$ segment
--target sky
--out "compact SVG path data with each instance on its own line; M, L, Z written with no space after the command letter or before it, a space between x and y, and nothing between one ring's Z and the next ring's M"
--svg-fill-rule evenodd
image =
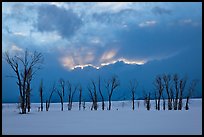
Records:
M187 75L190 82L193 79L198 79L200 83L197 88L196 93L197 96L202 96L202 13L202 2L109 2L18 2L2 2L2 53L8 51L11 55L22 54L26 48L31 51L35 50L42 53L44 57L44 62L43 67L36 75L32 87L32 98L34 102L39 101L39 88L40 80L43 78L46 97L49 93L53 83L57 83L60 78L64 78L66 82L68 79L74 84L81 83L84 90L83 92L85 100L89 100L87 86L91 80L97 80L100 75L103 81L108 80L112 75L117 75L120 80L120 86L114 95L116 99L129 98L128 84L129 80L136 79L139 83L137 96L142 96L142 91L153 92L154 88L152 84L156 75L166 73L172 74L178 73L180 77ZM2 57L2 96L3 102L9 102L16 101L19 94L16 83L16 79L8 78L7 75L14 75L11 69ZM56 100L60 98L56 94L53 98ZM103 88L104 94L107 92Z

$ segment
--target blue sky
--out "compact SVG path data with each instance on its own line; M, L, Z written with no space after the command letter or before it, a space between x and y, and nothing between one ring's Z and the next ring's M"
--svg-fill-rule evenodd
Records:
M30 50L36 50L43 53L45 60L43 69L39 73L34 81L33 90L33 98L38 99L37 87L39 84L39 79L43 78L48 90L52 81L57 81L61 76L66 80L70 79L75 83L80 82L86 88L87 81L91 79L95 79L100 75L105 79L109 77L113 74L119 75L121 82L126 84L122 85L120 90L124 90L127 85L127 81L134 78L139 80L141 84L140 89L152 90L152 82L157 74L168 73L179 73L182 77L185 73L189 76L189 80L194 78L202 81L202 62L202 3L184 2L181 3L177 2L116 2L88 2L84 3L78 2L61 3L55 2L47 2L8 3L2 2L2 52L9 51L12 55L22 53L27 48ZM14 79L4 77L7 74L13 74L8 65L3 60L2 64L3 94L3 101L12 100L18 95L18 92L14 92L17 88ZM201 83L198 91L201 96ZM13 97L8 95L13 92ZM120 92L121 96L126 93Z

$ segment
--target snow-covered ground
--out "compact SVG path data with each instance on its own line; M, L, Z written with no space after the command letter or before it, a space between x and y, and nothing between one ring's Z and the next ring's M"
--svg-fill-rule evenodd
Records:
M154 107L154 101L152 101L151 106L151 110L147 111L144 107L143 101L139 101L139 109L136 101L135 106L136 107L134 111L131 108L131 101L112 101L112 110L101 110L101 105L99 102L99 110L95 111L90 110L91 103L86 102L86 109L78 111L78 103L76 102L73 103L73 109L70 111L67 110L67 103L64 104L64 111L61 111L61 107L59 103L52 103L49 111L38 112L39 103L33 103L31 112L23 115L19 114L19 111L16 104L2 104L2 134L5 135L15 134L16 135L28 134L37 135L45 135L43 134L52 135L66 135L70 134L79 135L90 135L94 134L101 135L158 135L162 134L169 135L202 135L202 99L191 99L190 102L190 109L187 111L183 109L182 111L165 110L156 111ZM105 106L108 106L107 101Z

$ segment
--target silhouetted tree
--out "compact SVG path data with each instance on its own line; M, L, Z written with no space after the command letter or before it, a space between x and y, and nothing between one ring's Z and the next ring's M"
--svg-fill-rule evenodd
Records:
M50 95L48 100L46 100L46 111L48 111L50 106L51 100L53 93L56 91L55 82L52 87Z
M120 82L117 76L115 75L113 76L112 77L112 78L107 81L106 82L105 86L107 90L108 94L108 98L109 104L108 110L111 110L111 100L113 92L114 90L115 92L115 90L120 84Z
M198 80L195 80L191 81L191 82L188 89L188 94L187 95L185 109L188 110L189 108L189 100L192 95L192 94L195 90L196 86L198 82Z
M57 92L60 98L61 106L61 111L63 111L63 105L64 99L65 85L65 81L62 79L59 80L61 90L57 90Z
M42 112L43 110L43 81L41 79L39 91L40 92L40 96L41 108L40 106Z
M179 86L180 95L179 98L178 110L182 110L182 107L183 103L182 105L183 93L186 83L187 79L185 76L183 79L180 79Z
M97 104L97 96L96 85L94 81L93 80L91 81L92 85L92 89L91 86L88 86L88 90L90 94L90 97L92 101L92 104L91 111L94 107L94 110L97 110L98 105Z
M158 75L155 80L154 86L155 84L156 89L158 92L158 103L157 108L158 106L158 110L160 110L160 101L164 87L162 81L162 77Z
M149 94L147 104L147 110L150 110L151 106L150 97L150 92Z
M130 89L132 97L132 108L134 111L135 108L135 104L134 106L135 102L134 104L135 97L135 94L137 86L138 86L138 82L136 80L132 80L131 82L130 80Z
M27 106L30 112L30 93L31 89L30 86L32 79L33 75L41 68L40 66L41 62L42 64L43 58L42 54L35 51L33 53L29 53L26 48L24 55L20 56L14 55L16 56L11 57L8 52L5 52L5 58L6 62L10 65L12 69L15 73L15 77L17 80L17 84L18 86L21 99L21 110L22 110L21 114L26 114L26 110Z
M78 87L78 85L72 86L72 85L69 81L67 82L68 88L68 110L71 110L72 108L73 98L76 91Z
M143 90L144 102L144 104L147 110L150 110L151 105L150 102L150 93L147 94L145 91L146 90Z
M102 102L102 110L106 109L105 108L105 102L103 101L105 101L104 98L104 97L101 90L101 87L100 76L98 82L98 87L101 98Z
M79 110L81 110L81 106L82 98L82 86L80 84L79 89Z
M163 74L163 78L164 84L168 98L168 110L172 110L172 106L171 97L170 89L171 75L170 74L166 75L168 74Z
M173 78L175 89L175 95L174 106L174 110L177 110L178 109L178 105L179 91L179 79L178 74L174 74Z

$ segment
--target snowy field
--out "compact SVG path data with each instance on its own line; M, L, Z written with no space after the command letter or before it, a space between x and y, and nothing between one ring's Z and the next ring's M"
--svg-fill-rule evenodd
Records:
M67 103L64 104L64 111L61 111L61 106L57 103L52 103L49 111L38 112L38 108L41 104L35 103L31 104L32 109L30 113L23 115L19 114L19 109L17 108L17 104L2 104L2 135L21 135L25 134L30 135L91 135L156 135L178 135L202 135L202 99L191 99L190 102L190 108L188 111L184 110L180 111L169 110L165 110L156 111L154 107L154 101L152 101L151 106L151 110L147 111L144 107L143 101L139 101L139 109L137 101L135 104L135 112L131 108L131 101L112 101L112 110L108 111L108 110L101 111L101 105L99 102L99 110L95 111L90 110L91 103L86 102L86 109L79 111L78 108L78 103L74 102L72 111L67 111ZM108 105L106 101L106 108Z

